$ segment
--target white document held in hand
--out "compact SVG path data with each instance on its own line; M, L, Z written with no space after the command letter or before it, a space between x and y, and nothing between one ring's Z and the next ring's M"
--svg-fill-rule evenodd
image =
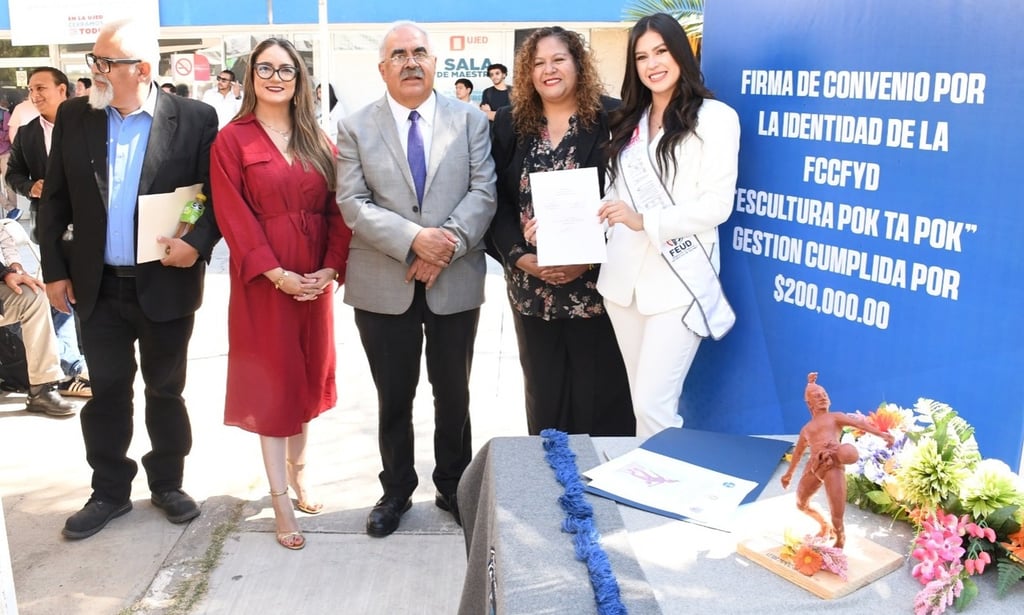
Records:
M537 257L539 266L551 266L602 263L608 260L603 226L598 217L601 201L597 168L585 168L553 171L530 174L531 191L535 218L537 222Z
M171 193L140 195L138 199L138 226L136 254L138 264L159 260L165 256L165 247L157 241L158 237L173 238L185 204L194 199L202 189L202 183L190 186L180 187Z

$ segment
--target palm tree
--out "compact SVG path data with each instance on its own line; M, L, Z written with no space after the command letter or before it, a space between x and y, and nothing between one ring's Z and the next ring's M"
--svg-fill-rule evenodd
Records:
M704 19L704 0L631 0L623 9L623 19L627 21L636 21L645 16L659 12L669 14L679 21L690 40L692 48L699 64L702 45L702 38Z

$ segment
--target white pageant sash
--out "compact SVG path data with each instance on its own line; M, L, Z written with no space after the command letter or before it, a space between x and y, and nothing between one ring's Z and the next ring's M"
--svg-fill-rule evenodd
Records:
M661 255L684 286L694 296L694 302L683 318L683 323L698 336L718 340L725 336L735 323L736 317L724 294L718 275L705 249L696 235L667 240L661 248ZM649 114L645 111L630 142L620 153L620 169L634 208L640 213L650 210L664 209L676 206L658 175L649 156L647 127Z

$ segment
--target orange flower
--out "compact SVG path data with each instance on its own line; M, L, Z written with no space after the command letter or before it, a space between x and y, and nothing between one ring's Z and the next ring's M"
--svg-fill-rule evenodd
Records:
M807 576L812 576L822 568L823 559L821 555L808 545L803 545L796 553L793 559L793 564L797 571Z
M869 414L866 420L879 430L887 432L893 428L903 428L903 416L898 412L888 409L887 405L883 403L876 411Z
M1014 533L1007 536L1011 543L1000 543L1010 554L1014 558L1018 561L1024 560L1024 527Z
M924 521L934 514L936 512L928 510L922 507L918 507L908 511L908 516L911 522L918 528L922 526Z

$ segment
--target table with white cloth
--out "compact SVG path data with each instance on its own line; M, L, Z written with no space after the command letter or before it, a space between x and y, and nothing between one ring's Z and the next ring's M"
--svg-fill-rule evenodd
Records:
M864 538L908 557L900 569L836 600L824 600L736 553L737 542L745 538L781 532L779 523L802 533L816 531L816 524L795 509L794 487L784 492L778 480L787 467L782 463L756 501L741 508L733 533L721 531L635 509L595 495L584 494L593 505L595 525L619 585L622 600L629 614L825 613L912 613L914 597L923 586L910 574L915 561L909 555L914 530L906 524L847 505L845 517L847 536ZM467 469L457 490L469 558L459 615L598 613L586 565L574 557L572 537L561 530L566 515L558 499L565 492L546 460L541 436L496 438L486 443ZM595 438L576 434L568 438L580 473L641 445L640 438ZM1024 612L1024 583L1016 583L1004 597L997 598L995 570L977 578L979 594L966 613ZM827 510L823 492L814 499Z

